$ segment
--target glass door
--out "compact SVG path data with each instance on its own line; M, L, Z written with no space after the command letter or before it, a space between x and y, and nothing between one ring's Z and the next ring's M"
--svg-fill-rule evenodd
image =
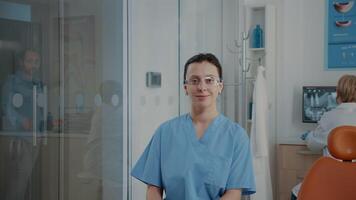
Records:
M52 90L55 86L49 77L55 66L50 66L51 50L58 48L58 44L53 46L49 39L51 35L50 28L52 24L51 19L58 18L58 9L53 8L54 2L41 1L0 1L0 63L1 67L0 88L1 93L0 126L1 159L0 174L0 199L11 200L34 199L57 199L48 197L58 197L58 159L53 159L55 167L43 163L52 153L46 149L58 149L58 143L49 142L48 135L52 134L53 125L51 120L53 109L60 107L49 101L49 93L58 99L59 93L55 94ZM58 154L53 155L58 158Z
M62 104L60 116L63 120L61 124L61 135L62 144L60 153L62 161L60 174L62 175L60 181L64 200L91 199L123 199L124 191L124 167L123 100L123 88L125 83L123 79L123 55L124 51L123 30L123 1L101 0L65 0L61 9L62 16L59 23L60 33L60 48L64 62L60 62L62 97L60 104Z
M126 151L125 136L123 127L124 123L123 89L126 83L123 75L125 46L123 39L124 35L123 2L106 0L19 0L15 1L0 1L0 84L1 100L0 119L0 199L10 200L37 199L51 200L104 199L123 199L126 194Z

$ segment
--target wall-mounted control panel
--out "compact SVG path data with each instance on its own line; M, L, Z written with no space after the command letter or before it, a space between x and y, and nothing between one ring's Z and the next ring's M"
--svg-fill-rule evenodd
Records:
M146 75L146 86L150 88L160 88L161 86L161 73L159 72L147 72Z

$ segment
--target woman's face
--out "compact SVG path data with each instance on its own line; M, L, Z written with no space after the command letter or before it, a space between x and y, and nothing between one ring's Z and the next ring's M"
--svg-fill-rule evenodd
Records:
M190 96L192 102L192 106L198 108L203 108L216 107L216 100L218 96L221 92L223 88L223 85L219 78L218 70L216 66L208 62L205 61L200 63L193 63L188 66L186 77L186 81L184 85L184 88L187 95Z

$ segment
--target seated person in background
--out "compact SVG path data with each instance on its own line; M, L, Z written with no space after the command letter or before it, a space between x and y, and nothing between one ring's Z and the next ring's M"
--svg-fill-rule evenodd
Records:
M336 91L337 91L337 96L336 98L338 105L335 109L325 113L320 120L316 129L312 131L305 133L302 137L307 143L309 149L316 151L323 150L323 156L329 156L327 148L327 139L329 134L331 130L339 126L346 125L352 125L356 126L356 76L352 75L344 75L339 79Z
M336 90L337 94L336 100L338 104L336 108L327 112L323 114L322 118L319 120L317 128L313 131L305 132L301 137L301 139L305 140L309 149L313 151L318 151L323 150L323 156L330 156L329 152L327 148L327 142L328 136L331 130L339 126L345 125L349 125L356 126L356 76L352 75L344 75L339 79ZM296 199L301 183L300 183L292 189L292 200Z

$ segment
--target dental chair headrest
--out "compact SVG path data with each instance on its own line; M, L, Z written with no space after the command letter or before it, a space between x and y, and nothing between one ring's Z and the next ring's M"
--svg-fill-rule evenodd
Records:
M328 137L328 149L330 153L334 158L346 161L349 161L356 160L356 126L340 126L335 128L331 131L331 132Z

